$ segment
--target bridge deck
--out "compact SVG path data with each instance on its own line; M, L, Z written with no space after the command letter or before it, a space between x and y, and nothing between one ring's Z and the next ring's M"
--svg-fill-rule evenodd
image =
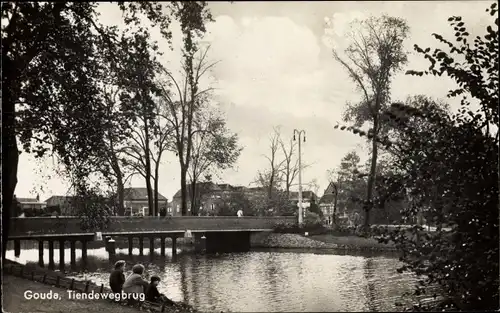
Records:
M67 238L68 240L73 239L81 239L85 238L90 240L94 238L95 233L91 233L87 232L87 233L54 234L37 234L17 235L9 236L9 240L29 240L58 239ZM111 236L121 236L125 237L132 236L141 236L145 237L154 236L164 236L166 237L174 235L179 236L184 236L185 231L174 230L166 231L143 231L121 232L102 232L102 237ZM265 232L272 231L272 229L239 229L217 230L189 230L193 233L228 232Z
M111 217L109 225L105 229L97 230L102 232L103 236L127 236L134 235L138 236L165 235L183 234L187 229L194 233L219 232L253 232L270 231L279 223L294 223L295 217L185 217ZM81 219L77 217L38 217L36 218L12 218L10 227L11 231L9 237L11 239L27 240L41 238L76 237L80 237L94 236L94 232L86 231L82 232L81 223Z

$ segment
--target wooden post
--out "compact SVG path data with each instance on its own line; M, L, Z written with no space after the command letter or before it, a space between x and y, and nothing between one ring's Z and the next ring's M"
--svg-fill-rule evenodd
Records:
M134 237L133 236L129 236L128 239L128 253L130 257L133 253L133 241Z
M102 294L104 291L104 284L101 284L100 293Z
M65 266L65 248L64 246L65 242L62 238L60 241L59 239L59 268L61 272L64 272Z
M109 256L110 261L111 260L113 260L116 254L116 244L115 240L111 238L111 239L108 240L107 244Z
M60 283L60 277L58 274L56 277L56 282L55 283L56 287L59 287Z
M74 284L75 280L74 277L71 281L69 289L72 290L74 289Z
M165 309L165 302L163 302L161 306L161 313L164 313Z
M82 245L82 264L84 268L85 269L87 265L87 241L85 240L83 240L81 241Z
M164 236L160 237L161 243L161 255L164 256L165 256L165 241L166 237L162 237Z
M20 240L16 239L15 241L14 239L14 244L15 256L16 258L20 256L21 251L21 247Z
M175 256L177 252L177 245L176 241L177 237L175 236L173 236L172 239L172 255Z
M144 239L141 235L139 238L139 252L140 256L141 256L145 255L143 253L144 244L143 239Z
M38 263L40 267L44 267L44 242L43 240L39 240L39 259Z
M42 281L42 283L45 283L46 281L47 274L44 274Z
M76 242L75 240L71 240L70 245L70 255L71 269L74 270L76 269Z
M22 265L20 268L20 277L23 278L24 278L24 268Z
M152 235L149 239L150 246L149 248L149 252L150 256L153 256L154 254L154 243L155 239Z
M49 241L49 266L48 264L49 270L54 270L54 242L51 238Z
M33 282L35 280L34 277L35 274L33 270L31 273L31 278Z

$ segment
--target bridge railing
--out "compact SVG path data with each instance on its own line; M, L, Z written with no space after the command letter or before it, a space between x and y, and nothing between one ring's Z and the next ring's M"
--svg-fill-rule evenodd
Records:
M108 227L99 231L114 232L164 231L205 230L209 230L268 229L272 229L276 224L286 222L290 223L295 221L295 217L285 216L261 217L244 217L222 216L199 217L191 216L167 217L127 217L123 216L117 217L110 217L110 222ZM82 233L81 218L72 216L65 216L63 217L41 217L19 218L12 218L10 222L10 235L16 235L41 234L57 234Z

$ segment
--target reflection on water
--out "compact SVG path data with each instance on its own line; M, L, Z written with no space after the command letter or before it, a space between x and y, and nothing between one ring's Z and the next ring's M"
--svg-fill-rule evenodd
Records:
M257 252L226 254L215 256L207 256L181 253L173 259L168 249L166 257L156 256L150 259L145 248L145 256L128 257L124 248L122 257L128 261L130 269L135 262L142 262L146 267L149 275L155 274L160 276L162 280L159 289L176 301L185 301L202 311L251 311L255 312L322 311L393 311L397 310L394 304L404 292L412 289L414 280L409 274L397 274L396 270L400 265L399 261L393 257L375 256L370 257L345 255L281 252ZM85 276L97 283L103 283L107 285L110 267L105 249L89 250L88 256L95 260L98 269ZM22 263L38 261L38 249L23 250L20 258L14 258L12 250L7 252L8 257ZM57 265L58 251L54 251L54 257Z

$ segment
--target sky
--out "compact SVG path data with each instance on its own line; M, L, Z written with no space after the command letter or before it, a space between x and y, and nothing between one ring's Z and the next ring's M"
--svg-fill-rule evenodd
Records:
M341 120L346 102L360 100L360 95L344 69L332 56L332 47L341 52L348 44L344 35L351 21L384 14L404 18L410 28L409 38L405 42L405 48L409 53L409 61L405 69L393 79L392 88L392 100L404 100L407 96L421 94L437 99L445 99L447 91L455 87L454 82L444 77L419 77L403 75L407 69L424 70L429 66L428 61L413 51L413 45L435 48L441 45L430 35L437 32L452 40L454 32L446 20L452 15L462 16L472 36L482 35L490 20L485 10L492 2L487 1L383 1L265 2L254 1L250 2L210 2L209 6L215 21L207 25L207 33L202 42L210 44L209 59L217 63L206 82L215 87L214 98L226 118L228 128L239 135L242 152L235 166L214 178L215 182L248 186L254 181L258 171L266 169L267 161L264 156L269 154L269 140L275 126L280 128L282 139L292 138L294 129L305 130L306 140L302 147L302 161L310 166L303 170L302 180L305 185L314 180L318 183L320 196L328 184L327 171L338 166L342 157L351 150L356 150L364 162L367 158L366 142L358 136L332 128ZM41 202L53 195L67 195L69 184L57 173L58 165L54 158L37 159L23 152L20 156L16 197L40 197ZM180 187L180 171L176 156L170 153L162 158L159 192L170 200ZM165 54L162 58L164 65L175 72L179 65L180 29L175 23L172 27L174 39L174 51L170 51L156 29L151 30ZM99 8L101 23L123 26L120 12L114 4L102 3ZM144 179L136 175L126 187L145 187ZM454 111L458 108L458 100L448 100Z

